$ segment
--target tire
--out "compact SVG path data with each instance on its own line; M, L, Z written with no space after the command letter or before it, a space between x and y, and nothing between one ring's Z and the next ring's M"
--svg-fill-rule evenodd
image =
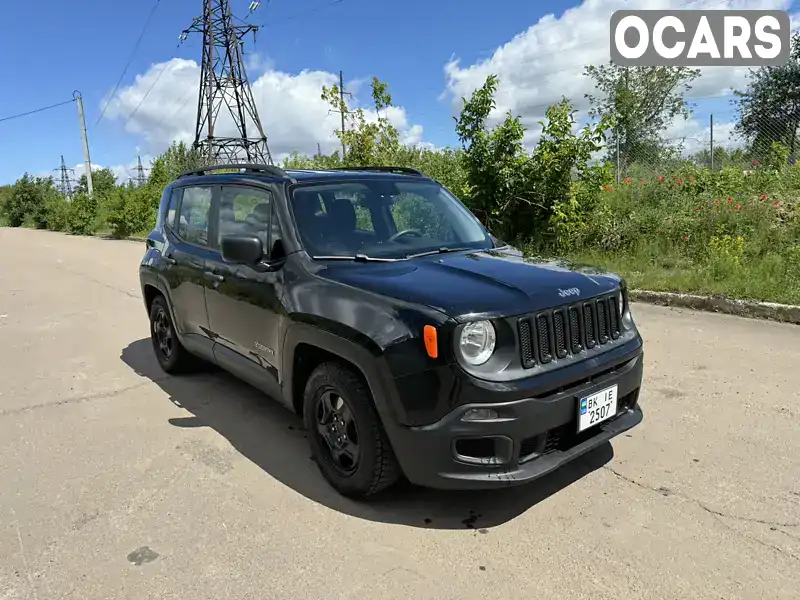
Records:
M318 366L312 373L305 386L303 411L304 421L312 451L312 456L326 480L343 496L360 500L375 495L393 485L400 478L400 469L375 409L370 393L362 379L346 366L336 362L328 362ZM357 461L349 460L347 455L353 453L353 445L357 446ZM330 414L326 414L327 408L334 409Z
M187 373L196 370L199 365L199 360L182 346L177 336L172 318L165 298L159 295L153 300L150 311L150 327L151 339L156 358L162 370L169 374Z

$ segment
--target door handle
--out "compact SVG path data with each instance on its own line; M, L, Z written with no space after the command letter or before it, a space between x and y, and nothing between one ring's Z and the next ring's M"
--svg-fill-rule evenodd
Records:
M206 271L204 275L216 282L220 282L224 281L224 277L222 275L215 273L211 271Z
M178 262L175 259L168 255L164 255L163 258L166 263L170 265L174 265Z

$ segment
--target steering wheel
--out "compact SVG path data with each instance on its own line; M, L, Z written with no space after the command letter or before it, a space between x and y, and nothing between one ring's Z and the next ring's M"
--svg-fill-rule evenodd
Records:
M407 230L400 231L389 237L388 241L392 242L397 240L402 237L409 235L413 235L415 237L422 237L422 233L415 229L405 229Z

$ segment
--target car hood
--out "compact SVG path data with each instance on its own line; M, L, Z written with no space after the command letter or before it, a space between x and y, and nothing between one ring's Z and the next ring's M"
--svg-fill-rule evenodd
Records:
M394 262L341 262L331 263L316 274L326 278L385 296L412 303L420 303L438 310L458 320L480 317L515 316L570 303L617 289L621 280L617 275L601 271L589 266L558 260L527 258L513 248L435 255Z

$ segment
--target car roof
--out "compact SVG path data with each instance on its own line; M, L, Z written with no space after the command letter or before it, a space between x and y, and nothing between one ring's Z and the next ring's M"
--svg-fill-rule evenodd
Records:
M226 182L246 180L267 181L279 181L288 179L293 182L346 181L356 179L408 179L432 181L418 170L404 167L383 166L373 167L372 166L330 169L283 169L269 165L241 164L231 164L206 167L185 171L179 175L172 185L207 183L211 181ZM238 172L232 172L231 169L238 169Z

